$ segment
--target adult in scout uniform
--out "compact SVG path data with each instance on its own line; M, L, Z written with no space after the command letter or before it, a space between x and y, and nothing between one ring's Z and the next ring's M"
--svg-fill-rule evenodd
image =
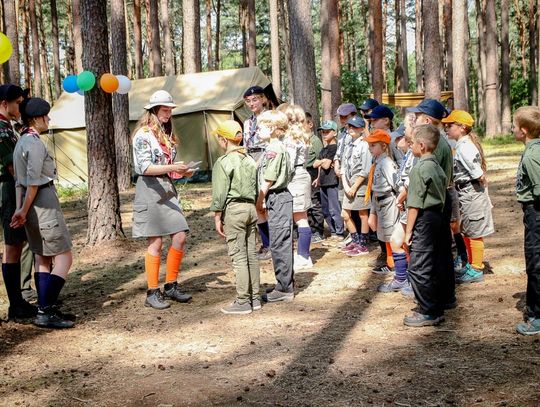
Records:
M260 273L255 244L255 240L257 216L255 205L257 194L257 167L255 162L240 145L242 138L242 130L239 124L233 120L227 120L220 124L214 134L218 139L219 146L226 152L215 163L212 172L212 202L210 208L215 214L215 226L217 233L226 239L228 250L236 277L236 284L237 296L234 302L220 310L226 314L247 314L255 310L261 309L259 290L260 278Z
M184 253L186 234L189 230L188 225L182 211L176 189L171 180L193 175L193 171L182 162L175 162L176 152L176 139L173 133L171 118L173 108L176 107L170 94L163 90L157 90L150 98L149 103L145 107L145 112L135 127L133 139L133 149L134 169L138 176L133 207L133 238L146 237L148 241L148 248L145 257L145 269L147 277L148 287L145 305L157 309L164 309L170 306L167 298L181 303L191 301L191 296L180 291L177 280ZM171 236L171 244L167 257L164 293L159 288L160 259L163 243L163 236Z
M50 104L41 98L31 98L24 101L21 105L24 127L13 154L13 161L16 178L17 192L17 209L12 218L11 227L20 227L24 225L30 249L35 254L35 276L39 308L34 324L40 327L59 328L70 328L74 326L74 322L60 312L56 306L58 297L65 283L66 278L72 263L71 240L60 206L53 181L57 179L57 173L54 161L48 152L39 134L48 131Z
M1 199L0 208L4 237L4 250L2 264L2 273L10 304L8 312L8 318L25 318L34 317L38 309L24 300L21 291L21 254L26 241L26 234L24 228L11 228L10 223L16 208L15 184L13 164L13 153L18 137L11 124L11 120L18 120L20 116L19 106L23 99L24 92L19 86L8 84L0 86L0 191ZM30 257L24 266L25 274L31 275L32 262Z
M323 144L319 135L313 131L313 124L312 115L308 112L306 112L306 123L311 133L307 159L305 165L306 165L306 169L310 175L312 183L311 194L312 207L308 211L308 219L312 232L311 243L321 243L324 239L324 217L321 204L321 194L320 187L316 181L318 178L318 168L314 168L314 163L323 148Z

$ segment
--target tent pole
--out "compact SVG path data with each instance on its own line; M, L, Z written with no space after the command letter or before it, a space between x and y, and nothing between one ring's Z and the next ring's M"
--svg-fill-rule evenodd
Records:
M207 116L206 111L203 111L204 118L205 138L206 153L206 157L208 165L208 172L211 172L212 166L213 166L210 148L209 143L207 119Z

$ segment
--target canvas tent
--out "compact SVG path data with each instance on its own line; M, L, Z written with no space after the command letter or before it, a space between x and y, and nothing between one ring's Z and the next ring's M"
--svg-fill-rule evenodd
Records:
M129 120L132 128L143 113L143 106L147 104L151 94L156 90L164 89L171 93L178 107L173 110L173 127L179 141L178 151L180 160L188 161L202 161L200 167L202 171L210 170L214 162L221 154L215 138L211 134L220 121L233 118L242 122L249 117L250 113L245 107L243 101L243 92L252 85L266 87L271 83L258 67L183 75L151 78L132 81L132 88L129 94ZM49 149L57 164L60 183L66 185L78 185L87 181L87 159L84 102L84 97L78 94L63 93L51 109L51 131L45 138Z

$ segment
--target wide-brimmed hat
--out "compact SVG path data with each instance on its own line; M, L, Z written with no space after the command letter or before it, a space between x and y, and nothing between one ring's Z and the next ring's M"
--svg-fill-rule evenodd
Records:
M152 94L149 100L149 104L147 104L143 109L149 110L156 106L165 106L174 108L178 106L174 102L172 97L168 91L162 90L158 90Z

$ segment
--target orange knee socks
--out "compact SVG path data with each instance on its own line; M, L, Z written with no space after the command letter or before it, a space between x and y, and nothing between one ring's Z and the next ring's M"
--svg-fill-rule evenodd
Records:
M393 268L394 266L394 260L392 254L392 249L390 243L391 242L385 242L386 248L386 258L387 266Z
M182 250L178 250L171 246L168 252L166 266L166 283L176 282L179 273L182 260L184 253Z
M147 252L145 255L145 269L147 277L148 289L154 289L158 288L159 275L160 265L160 256L154 256Z
M483 238L472 238L464 237L465 242L467 250L469 262L474 269L483 270L484 250L484 245Z

